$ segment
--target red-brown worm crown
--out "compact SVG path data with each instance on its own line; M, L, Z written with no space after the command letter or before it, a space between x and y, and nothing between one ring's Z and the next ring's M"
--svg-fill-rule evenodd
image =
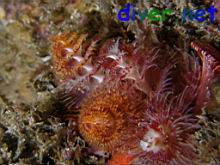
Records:
M211 95L210 90L210 86L213 79L220 73L219 65L220 59L219 52L209 45L195 41L191 43L192 48L196 51L196 58L186 52L169 48L161 44L150 44L142 42L138 44L127 44L121 38L102 40L97 38L86 40L86 35L81 35L65 33L52 37L52 62L54 73L58 86L58 95L60 102L64 104L68 112L79 110L79 115L77 118L79 132L90 146L95 149L109 152L113 154L113 160L110 160L111 164L119 160L120 154L124 157L121 161L131 164L133 163L159 165L193 165L193 161L198 159L196 152L196 147L193 143L192 136L198 128L196 115L202 113L202 108L206 107ZM69 116L68 119L72 123L76 118Z

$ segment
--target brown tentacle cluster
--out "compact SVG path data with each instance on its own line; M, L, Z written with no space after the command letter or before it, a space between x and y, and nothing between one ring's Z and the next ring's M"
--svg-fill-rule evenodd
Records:
M201 112L201 108L205 107L207 104L211 96L210 89L211 84L212 80L215 76L216 75L220 73L220 53L214 48L210 46L212 45L201 43L203 42L195 41L191 43L191 47L195 50L200 58L202 63L201 74L200 82L198 86L197 92L198 92L197 96L196 105L196 112Z
M173 52L168 52L171 50L169 50L162 45L158 44L156 46L156 44L149 47L144 47L141 45L134 49L133 54L133 66L131 69L131 71L126 77L134 80L135 82L136 88L143 92L144 93L149 97L153 97L159 93L172 92L180 93L181 92L176 92L174 80L178 70L175 70L179 57L175 59L171 56Z
M125 59L129 60L130 50L125 43L120 43L119 39L112 39L105 41L101 47L99 52L93 51L96 50L98 38L91 39L93 40L88 43L82 43L86 35L81 35L78 40L74 32L68 39L67 34L62 34L57 36L53 36L52 41L53 41L52 48L52 62L54 67L54 71L57 78L60 81L61 85L59 85L59 94L60 102L69 110L74 109L78 109L82 101L86 98L88 94L94 90L106 79L110 79L113 81L117 79L122 79L124 75L128 73L130 65L125 63ZM71 44L73 45L71 48Z

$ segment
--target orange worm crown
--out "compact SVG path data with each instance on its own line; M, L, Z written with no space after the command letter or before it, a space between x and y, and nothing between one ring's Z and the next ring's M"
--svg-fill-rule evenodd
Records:
M133 147L137 145L138 137L136 133L141 132L140 128L138 128L138 124L142 116L140 106L141 98L132 96L132 97L128 95L127 91L130 90L128 86L124 84L118 85L114 85L106 84L101 87L96 89L84 102L82 105L81 112L79 119L79 125L80 131L83 136L90 145L97 149L113 153L120 151L123 152L127 152L128 150L132 150Z

